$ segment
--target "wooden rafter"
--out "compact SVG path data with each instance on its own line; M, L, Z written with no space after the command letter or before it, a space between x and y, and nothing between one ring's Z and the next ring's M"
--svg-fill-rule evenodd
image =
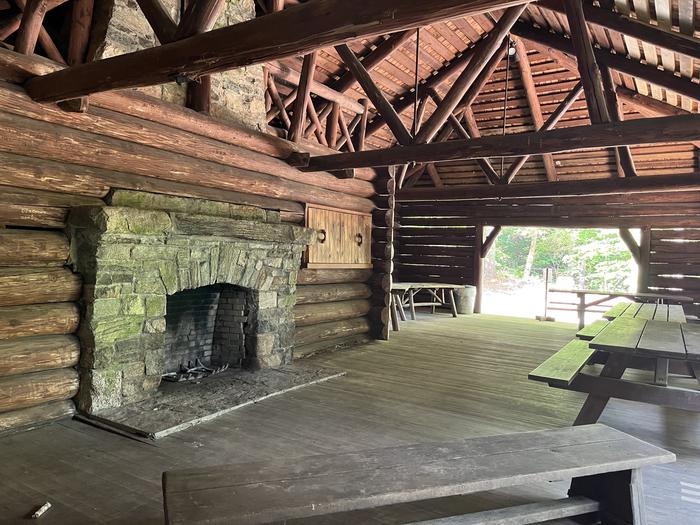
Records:
M515 46L516 54L518 58L517 62L521 74L521 78L530 110L534 125L536 131L542 129L544 124L544 120L534 80L532 75L532 71L526 48L520 39L515 39ZM558 178L555 163L552 155L548 154L542 157L546 175L548 181L556 181Z
M583 89L582 83L578 82L572 89L549 117L546 122L544 122L540 128L541 131L547 131L553 129L559 121L582 93ZM527 155L516 159L511 165L503 177L503 182L509 184L531 156Z
M408 29L446 19L476 14L525 3L521 0L433 0L422 2L411 0L375 0L364 4L360 11L354 3L343 0L325 0L305 3L275 13L164 45L72 67L32 79L26 83L27 92L36 100L46 102L63 100L115 89L161 84L177 78L196 78L203 75L307 53L320 48L340 44L349 40Z
M477 163L483 172L490 184L495 184L499 181L499 176L488 159L480 158L481 159L476 159ZM454 114L450 114L449 117L450 124L457 133L460 136L464 139L468 140L472 138L466 129L462 125L459 119ZM442 101L436 91L431 89L429 94L438 106Z
M47 0L30 0L27 4L22 6L23 14L21 22L18 31L15 44L15 51L19 53L31 55L34 51L48 6L47 5Z
M74 0L71 13L71 25L67 57L68 65L76 65L84 62L89 40L93 14L94 0Z
M409 144L413 139L393 107L387 100L381 90L374 82L366 69L351 49L345 44L336 46L336 50L345 64L355 77L369 99L378 111L384 118L398 142L403 145Z
M15 45L15 51L25 54L32 54L38 40L47 57L62 64L67 64L51 37L43 26L43 20L45 13L64 3L67 0L47 0L32 17L32 22L27 21L27 30L29 33L24 37L19 31ZM32 6L28 7L26 0L14 0L16 5L23 11L22 20L25 20L25 14ZM22 50L29 43L24 41L26 38L33 40L31 51L27 52ZM37 35L28 34L34 31L38 31ZM41 19L36 19L42 10ZM17 29L21 30L22 21ZM31 24L37 25L30 27Z
M159 0L136 0L141 10L156 36L161 44L166 44L175 40L175 34L177 30L177 25Z
M284 124L287 128L291 127L291 121L287 112L284 101L282 100L275 84L274 80L272 76L268 76L268 83L267 87L270 94L273 102L277 108L280 118Z
M498 51L513 25L519 18L526 6L521 5L507 9L487 38L481 40L475 48L473 58L454 82L440 104L421 128L415 139L417 143L426 143L431 141L440 128L444 125L448 118L456 109L469 89L474 83L488 62Z
M519 156L579 150L586 150L637 144L651 144L663 142L689 142L700 138L700 115L692 114L679 116L641 119L616 123L598 124L537 132L484 137L467 141L459 140L429 144L417 144L386 149L315 157L311 158L308 166L301 168L305 171L331 171L352 168L400 165L411 162L439 162L498 156Z
M311 83L313 79L316 65L317 53L313 52L308 54L304 58L296 98L293 111L293 116L289 132L289 139L296 142L301 141L305 127L307 115L307 108L311 92Z
M606 98L611 121L616 122L621 122L623 118L620 108L615 85L612 74L609 68L603 67L601 71ZM618 166L618 170L622 176L636 176L637 174L632 155L629 146L622 146L615 149L616 155L616 161Z
M647 65L633 59L602 49L595 49L594 53L597 63L606 66L615 71L629 75L674 92L700 102L700 91L697 84L688 79L679 77L671 72L661 70L654 66ZM512 32L523 39L536 43L544 47L545 53L553 57L562 52L572 58L575 54L570 40L547 31L538 29L526 23L516 23L513 27Z
M586 20L589 24L593 24L651 44L695 59L700 61L700 40L682 33L666 30L623 15L604 8L585 3L583 7ZM538 2L539 7L565 14L564 5L558 0L546 0Z

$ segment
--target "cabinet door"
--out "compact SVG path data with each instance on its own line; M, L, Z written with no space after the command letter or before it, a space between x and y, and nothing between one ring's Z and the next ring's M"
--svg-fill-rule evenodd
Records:
M312 268L371 268L371 215L359 213L342 211L330 208L314 206L307 206L306 221L307 227L315 229L318 233L318 241L309 247L307 257L307 267Z

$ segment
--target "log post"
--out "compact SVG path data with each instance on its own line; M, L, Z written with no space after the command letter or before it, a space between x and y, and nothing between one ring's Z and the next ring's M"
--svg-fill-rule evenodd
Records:
M476 288L476 294L474 306L474 313L481 313L481 306L483 291L483 259L482 255L483 247L483 225L480 224L475 226L475 242L473 254L473 283Z
M48 9L48 0L29 0L24 9L15 44L15 51L19 53L31 55L34 51L40 31L42 27L44 17Z
M332 109L328 117L326 125L326 140L329 147L334 149L337 147L338 137L339 120L339 116L341 109L338 103L334 102L331 107Z
M393 254L395 242L395 232L398 227L395 207L396 167L391 167L380 173L375 182L376 195L374 201L378 213L373 213L372 246L374 270L373 282L378 283L373 298L373 307L371 317L372 333L375 338L385 340L389 339L390 306L391 300L391 289L393 278Z
M356 135L355 140L355 151L363 151L365 148L366 133L367 129L367 125L369 114L369 106L370 100L364 98L359 100L363 106L364 110L361 116L359 124L359 128Z
M289 139L297 143L302 137L305 128L307 113L307 109L311 92L311 83L313 80L316 64L317 53L313 52L304 56L300 80L297 90L297 95L293 110L293 116L289 133Z
M641 227L641 234L639 248L639 260L638 275L637 292L639 293L648 292L650 269L651 234L651 227Z

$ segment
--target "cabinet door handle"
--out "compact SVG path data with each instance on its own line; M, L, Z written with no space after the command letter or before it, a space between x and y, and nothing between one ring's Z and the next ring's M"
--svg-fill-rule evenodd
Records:
M317 239L320 244L324 244L327 239L327 233L325 229L319 229L317 233Z
M355 239L358 246L361 246L363 243L363 236L361 233L357 233L359 234L356 234Z

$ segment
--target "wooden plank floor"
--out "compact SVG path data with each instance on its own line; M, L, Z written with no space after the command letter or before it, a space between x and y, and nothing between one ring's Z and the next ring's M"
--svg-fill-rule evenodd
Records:
M48 499L55 507L42 518L42 523L162 523L160 477L163 470L268 459L280 455L299 456L419 442L454 440L460 438L571 425L584 395L554 389L527 379L527 373L574 336L575 325L482 315L453 318L439 314L403 324L389 342L373 343L356 349L318 356L316 362L348 371L345 377L276 397L158 441L155 445L139 443L74 421L65 421L28 432L0 438L0 522L14 524ZM651 524L700 524L700 415L614 400L604 415L602 422L678 453L678 463L649 469L645 480ZM531 487L466 498L448 498L428 503L394 506L341 516L331 520L307 520L303 523L350 523L393 524L560 495L565 488L559 483L541 487Z

